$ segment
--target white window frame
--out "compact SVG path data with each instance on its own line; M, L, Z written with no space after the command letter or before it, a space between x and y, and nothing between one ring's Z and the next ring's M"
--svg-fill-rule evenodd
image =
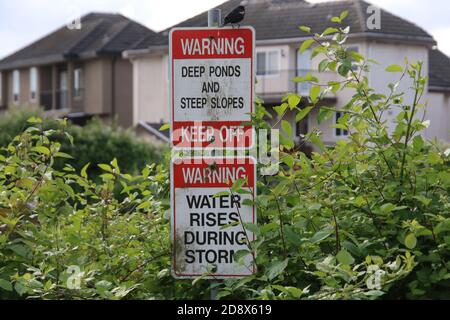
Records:
M35 102L37 101L38 87L39 87L38 82L38 69L35 67L31 67L29 71L30 89L30 101ZM33 94L34 92L34 96Z
M80 99L82 98L82 94L80 90L82 89L82 82L83 72L82 68L75 68L73 72L73 93L74 91L73 97L76 99Z
M17 105L19 103L20 99L20 71L18 70L14 70L12 74L12 89L13 99L13 103Z
M349 136L349 131L347 130L342 129L333 127L334 133L334 137L337 138L344 138ZM338 120L345 115L345 113L341 111L336 111L334 117L334 124L338 124L339 123ZM338 129L340 132L340 134L338 134Z
M264 78L278 77L280 76L281 68L281 60L282 56L281 53L281 49L273 48L269 49L261 49L256 51L256 62L255 64L256 68L255 72L256 72L257 77L266 77ZM273 73L268 74L267 72L269 69L269 59L267 59L270 53L274 53L275 52L277 56L277 65L275 69L276 70L269 70L275 72ZM265 73L263 74L258 74L258 62L257 60L258 54L264 54L266 55L265 68Z
M302 53L301 54L299 50L296 57L297 61L297 66L296 75L300 77L305 77L309 72L313 72L312 62L311 57L312 52L309 48ZM298 93L303 96L309 96L310 90L312 86L313 85L309 82L298 82L296 88L297 86L297 93ZM303 63L306 62L307 66L307 68L302 68L301 63Z

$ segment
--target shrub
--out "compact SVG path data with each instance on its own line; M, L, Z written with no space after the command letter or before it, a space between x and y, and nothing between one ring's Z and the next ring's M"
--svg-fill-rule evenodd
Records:
M336 127L350 131L349 139L327 148L320 139L320 132L313 130L305 138L322 150L309 158L295 149L287 133L292 131L287 122L282 123L281 172L275 176L258 178L258 196L253 202L258 208L258 225L243 225L257 234L257 239L235 257L239 259L255 250L258 274L242 279L229 279L215 284L220 299L238 298L253 299L388 299L450 298L450 200L450 150L423 139L420 133L428 124L415 116L418 110L425 107L420 101L426 85L421 63L407 63L403 66L390 66L386 71L399 73L399 80L409 77L415 98L411 103L404 101L404 93L395 91L399 83L389 84L390 95L379 94L369 87L367 77L371 62L343 47L349 29L339 26L327 29L322 35L314 35L313 56L323 55L320 69L336 72L343 78L322 85L311 75L294 80L312 82L308 108L300 109L296 106L301 97L289 93L278 110L292 109L299 120L316 107L324 118L336 109L318 105L320 97L328 91L345 89L354 93ZM62 299L124 299L184 299L209 297L211 285L203 279L176 281L170 276L171 251L168 220L169 188L168 159L157 165L149 165L135 175L124 174L116 160L98 165L102 172L99 182L92 181L84 168L79 171L67 164L60 170L54 168L55 159L67 159L67 154L61 152L61 138L67 130L63 121L52 129L43 130L39 119L33 118L29 127L0 152L0 297L26 297ZM395 132L389 133L381 115L394 107L400 109ZM260 103L253 117L256 128L269 127L265 117L269 114ZM331 20L339 23L346 17L345 13ZM242 181L237 181L236 192L242 191ZM311 45L310 41L301 46L302 50ZM120 198L114 192L118 187L121 193Z
M138 138L130 131L125 130L112 126L108 126L104 124L98 119L94 119L85 126L69 125L64 130L73 137L73 143L62 134L59 139L60 143L62 144L61 151L71 155L77 155L67 162L76 169L81 170L86 164L90 163L88 171L91 175L96 176L100 173L97 164L110 162L114 157L120 164L123 171L130 173L137 173L148 164L161 162L166 151L164 147L155 146ZM20 110L4 113L0 118L0 146L6 147L14 137L22 132L28 127L33 125L26 120L35 117L42 117L42 113L38 110ZM54 122L50 119L45 119L38 125L44 129L54 128ZM62 164L58 159L56 167L62 169Z
M12 140L15 137L25 130L29 126L28 119L34 116L35 117L42 115L38 110L34 110L17 108L17 110L11 111L7 111L1 114L0 115L0 147L4 147L8 145Z
M137 138L132 132L104 125L98 120L92 120L86 127L70 126L67 130L73 138L74 143L72 145L67 139L63 140L62 151L75 156L69 163L79 170L88 163L92 164L89 170L90 174L98 175L100 172L95 164L108 163L115 158L118 162L124 172L133 173L137 173L147 165L154 163L160 163L164 157L164 154L167 150L163 147L156 146Z

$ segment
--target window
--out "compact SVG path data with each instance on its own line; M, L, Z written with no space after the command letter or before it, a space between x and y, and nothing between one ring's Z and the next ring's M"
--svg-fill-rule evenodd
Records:
M14 70L13 73L13 100L16 104L17 103L19 102L20 90L20 73L18 70Z
M32 101L36 101L37 96L38 84L38 74L37 69L36 67L32 67L30 70L30 100Z
M274 75L278 75L280 70L280 50L273 50L271 51L262 51L257 53L257 76Z
M74 91L73 93L74 97L79 98L81 97L82 93L83 86L82 79L82 69L79 68L74 70Z
M335 133L336 137L344 137L349 135L349 133L347 130L339 128L335 128ZM339 119L344 116L343 112L336 112L335 115L335 122L336 124L340 124Z
M312 72L311 57L311 50L307 50L302 53L301 54L298 50L297 57L297 76L300 77L305 77L308 73ZM297 83L297 92L302 95L305 96L309 96L309 94L311 87L312 86L310 82L301 82Z

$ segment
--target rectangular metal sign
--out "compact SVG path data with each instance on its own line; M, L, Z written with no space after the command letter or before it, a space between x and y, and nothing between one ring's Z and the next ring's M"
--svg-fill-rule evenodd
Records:
M252 200L256 197L256 162L251 156L241 158L205 158L173 159L171 169L171 193L173 254L172 273L175 278L194 278L202 276L206 278L238 278L253 275L256 271L253 254L248 253L243 259L235 260L235 253L242 250L249 250L248 241L255 241L255 235L244 227L246 223L256 224L256 210L254 206L245 204L245 199ZM242 183L246 181L242 186L244 193L233 192L231 187L237 179Z
M254 100L254 80L255 33L252 27L242 27L237 29L227 28L174 28L170 34L170 67L172 116L171 117L171 139L173 147L210 148L223 148L230 149L251 147L254 142L253 131L250 123Z

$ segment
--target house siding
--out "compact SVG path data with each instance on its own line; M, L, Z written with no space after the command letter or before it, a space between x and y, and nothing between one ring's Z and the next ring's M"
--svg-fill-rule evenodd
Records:
M425 137L428 139L433 139L434 137L438 137L442 140L449 142L450 140L450 95L442 93L436 92L430 92L428 95L427 116L426 118L430 120L430 125L425 131Z
M168 71L168 59L167 55L157 55L153 56L147 56L131 61L133 62L134 82L134 94L133 101L134 117L133 123L136 125L139 121L152 122L168 122L170 119L170 109Z
M169 85L166 70L166 63L167 55L137 55L132 58L133 66L133 78L134 86L133 93L134 125L140 121L151 122L170 121L170 114ZM392 64L404 65L406 57L410 63L423 61L423 75L429 75L429 46L425 44L420 45L412 43L396 43L380 40L374 40L363 38L348 40L347 47L358 46L358 52L368 59L376 60L380 64L372 64L368 78L369 84L377 92L388 95L390 91L388 85L397 82L402 74L386 72L386 67ZM281 95L288 92L294 92L298 89L291 81L298 67L297 56L299 44L288 44L284 45L258 45L255 51L280 50L280 75L257 77L256 94L262 97L269 111L273 106L281 104ZM435 138L450 141L450 117L450 98L440 93L430 93L427 86L421 100L424 104L429 99L429 105L426 111L425 120L431 120L431 126L425 131L424 136L429 139ZM336 136L336 131L333 125L335 121L335 117L319 124L317 122L318 110L313 110L308 117L303 120L307 123L308 130L318 129L322 134L323 141L330 146L346 137ZM330 95L325 103L329 106L341 109L351 100L354 90L346 89ZM313 74L319 78L320 84L343 79L334 74L330 73L317 73L318 65L324 57L319 55L312 60L311 67ZM411 104L414 98L414 92L410 89L412 82L406 75L396 92L404 92L404 103ZM400 108L393 108L383 116L382 120L387 122L389 133L394 132L396 125L396 116L400 113ZM284 116L291 123L293 130L296 126L294 113L289 113ZM418 120L422 118L424 110L420 110L417 115ZM273 124L281 122L275 117ZM299 136L293 137L299 142Z
M400 73L390 73L385 71L389 65L396 64L404 66L406 57L410 63L423 62L423 67L422 71L423 75L429 75L428 66L428 48L423 46L400 44L390 44L375 42L368 43L368 51L366 55L366 59L373 59L380 63L372 66L369 76L369 85L374 88L378 93L389 94L388 84L397 82L400 77ZM404 92L404 103L408 104L412 104L414 97L414 92L409 88L413 85L407 74L398 87L397 92ZM385 114L384 120L388 121L389 132L393 132L396 126L395 119L400 112L400 108L392 108L389 112ZM428 87L427 85L422 98L422 103L428 100ZM423 110L417 114L417 118L423 118Z
M115 78L114 89L115 111L118 118L119 124L123 127L129 127L133 125L133 86L132 65L130 61L122 59L118 59L114 64L115 72L114 70Z

